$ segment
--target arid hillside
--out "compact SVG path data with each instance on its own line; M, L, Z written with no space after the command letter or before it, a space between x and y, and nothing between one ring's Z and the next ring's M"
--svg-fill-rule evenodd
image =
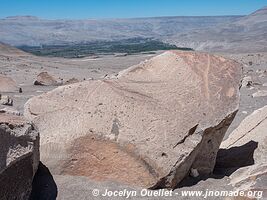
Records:
M23 46L62 45L85 44L89 42L102 41L118 41L135 38L151 38L162 41L182 47L192 48L196 50L228 52L251 52L266 51L267 13L267 6L247 16L230 16L186 17L166 17L146 18L124 19L109 19L97 20L93 19L79 20L48 20L30 16L17 16L0 19L0 41L9 44L16 46Z

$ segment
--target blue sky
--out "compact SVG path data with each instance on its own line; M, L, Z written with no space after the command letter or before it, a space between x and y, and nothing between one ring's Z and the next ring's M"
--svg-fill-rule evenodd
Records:
M123 18L142 17L165 16L188 16L231 15L248 14L266 5L267 5L267 0L0 0L0 18L3 18L7 16L26 15L31 15L51 19L74 19L97 18Z

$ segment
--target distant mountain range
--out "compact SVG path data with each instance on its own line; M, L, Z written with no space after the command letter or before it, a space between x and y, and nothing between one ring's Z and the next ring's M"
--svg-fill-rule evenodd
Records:
M184 47L193 48L197 50L214 51L236 51L240 52L259 51L267 51L267 7L265 7L247 16L214 16L192 17L166 17L146 18L124 19L108 19L68 20L50 20L42 19L32 16L22 16L8 17L0 20L0 41L15 46L20 46L24 45L29 46L54 45L70 45L90 42L95 41L113 41L134 38L153 38L167 43L175 44L180 47Z

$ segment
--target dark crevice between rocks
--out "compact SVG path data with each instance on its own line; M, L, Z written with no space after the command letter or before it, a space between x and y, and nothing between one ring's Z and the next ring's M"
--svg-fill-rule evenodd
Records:
M36 173L35 174L32 184L32 191L29 200L55 200L57 197L57 192L58 194L57 187L52 175L47 167L41 162L39 162L39 165Z
M234 147L227 149L219 149L218 154L217 152L216 164L214 168L214 170L212 174L203 176L195 177L195 178L190 176L186 177L177 187L177 188L188 187L195 185L200 181L204 181L210 178L217 179L221 179L227 176L228 177L233 173L240 168L253 165L255 163L253 158L254 152L257 148L258 146L258 142L252 141L251 141L241 146L235 147Z

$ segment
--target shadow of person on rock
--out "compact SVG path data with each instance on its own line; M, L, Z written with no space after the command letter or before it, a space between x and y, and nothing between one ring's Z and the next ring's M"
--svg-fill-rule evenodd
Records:
M57 192L58 194L57 187L52 175L47 167L41 162L39 162L38 170L37 171L34 177L32 184L32 191L29 200L55 200L57 197Z
M198 182L209 179L209 178L220 179L224 178L225 176L229 176L233 173L240 168L253 165L255 163L253 157L255 149L257 149L258 145L258 142L252 141L249 142L241 146L234 147L227 149L219 149L218 153L217 154L216 163L214 169L213 174L204 176L200 176L195 178L189 176L184 179L177 187L178 188L192 186L197 184Z

